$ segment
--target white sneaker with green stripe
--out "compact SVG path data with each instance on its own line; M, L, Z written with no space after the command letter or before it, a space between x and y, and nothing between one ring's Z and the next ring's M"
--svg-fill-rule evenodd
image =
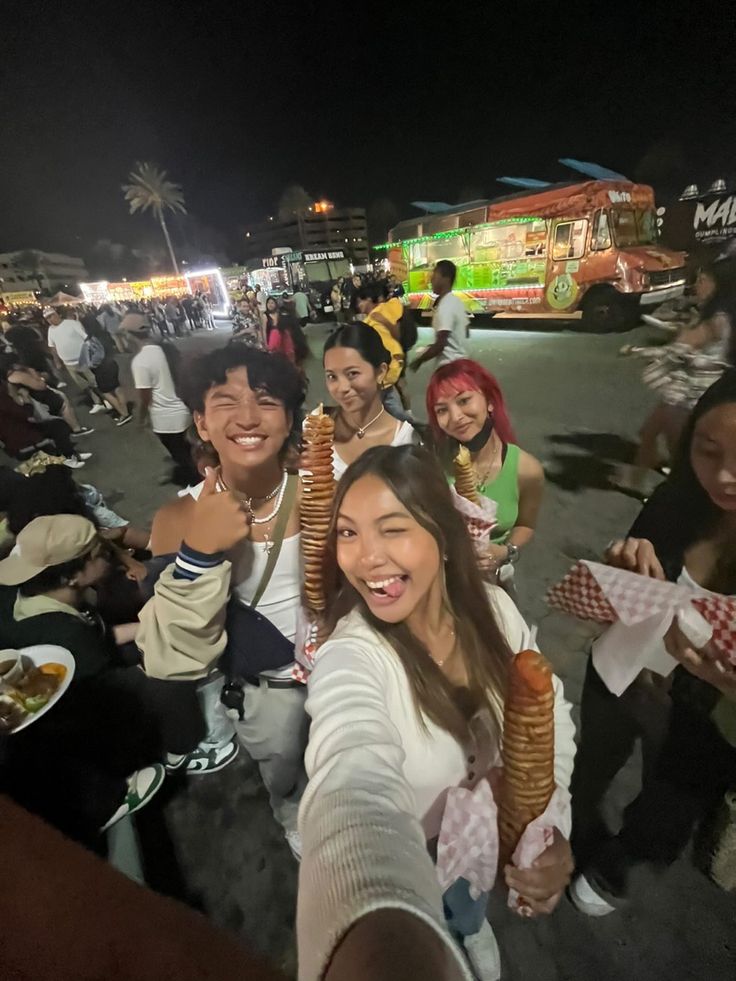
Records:
M137 771L129 777L127 781L128 787L126 795L122 803L100 830L105 832L121 819L139 810L147 804L162 786L167 772L162 764L155 764Z

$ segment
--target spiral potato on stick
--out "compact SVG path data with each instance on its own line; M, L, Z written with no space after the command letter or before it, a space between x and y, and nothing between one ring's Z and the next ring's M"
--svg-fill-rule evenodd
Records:
M501 869L510 860L526 827L546 810L555 788L554 769L554 691L551 665L539 652L526 650L516 655L510 667L508 690L505 706L502 750L503 770L498 813Z
M302 549L304 558L305 594L308 609L316 615L325 611L325 601L322 564L335 488L333 470L334 420L324 413L321 407L306 418L303 432L302 477L302 495L300 508Z
M480 498L476 484L476 473L467 447L461 446L453 461L455 477L455 488L458 494L474 504L479 504Z

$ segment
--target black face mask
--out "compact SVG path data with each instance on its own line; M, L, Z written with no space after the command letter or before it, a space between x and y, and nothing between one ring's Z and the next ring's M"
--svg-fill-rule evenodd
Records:
M494 420L493 415L489 413L485 423L477 435L468 441L462 444L472 453L478 452L486 445L492 434L494 427Z

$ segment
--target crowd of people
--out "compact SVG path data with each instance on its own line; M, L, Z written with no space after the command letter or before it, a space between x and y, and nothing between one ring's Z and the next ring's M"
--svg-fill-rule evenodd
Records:
M90 848L101 850L109 827L149 803L170 774L207 776L231 764L242 747L258 765L274 814L300 867L297 924L301 979L393 978L397 936L412 972L426 979L500 978L501 953L487 914L488 896L461 874L443 891L435 870L446 800L455 787L475 792L500 764L504 704L512 655L535 646L534 634L516 607L514 581L537 526L545 487L542 464L519 445L498 380L468 356L469 316L453 290L456 267L443 259L432 272L434 340L423 349L394 281L335 283L336 322L321 356L335 433L328 457L336 483L322 565L326 611L305 627L304 557L315 545L301 525L314 503L300 470L309 306L252 292L237 303L229 343L192 358L185 371L169 349L155 309L97 313L47 312L47 342L26 326L5 329L0 409L0 440L20 462L44 449L63 458L29 477L3 469L0 496L6 558L0 560L0 648L61 643L77 663L72 687L53 710L3 746L2 780L15 800ZM665 679L644 671L620 697L601 678L595 643L587 666L577 753L574 725L560 679L554 678L555 785L571 799L571 828L562 820L531 868L502 865L498 884L522 895L521 916L551 916L564 895L591 917L611 914L631 897L638 866L667 867L736 786L736 669L712 642L694 642L678 617L664 625L661 640L674 668ZM687 586L700 595L736 596L736 371L723 353L734 346L730 308L719 303L718 351L711 351L709 384L684 416L669 475L603 557L612 566ZM73 441L87 433L63 391L62 374L122 427L131 419L119 382L114 349L131 351L136 406L176 462L184 490L156 512L150 529L138 529L107 508L97 488L77 484L71 471L84 462ZM496 522L487 540L474 542L453 490L453 460L461 447L468 450L477 494L492 504ZM602 820L602 800L638 738L645 749L640 791L615 835ZM404 385L405 373L432 362L424 427L415 421Z

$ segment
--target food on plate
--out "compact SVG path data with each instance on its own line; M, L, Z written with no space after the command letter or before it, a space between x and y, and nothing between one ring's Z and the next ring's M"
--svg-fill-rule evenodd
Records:
M505 705L502 750L503 768L498 812L501 868L509 861L526 827L546 810L555 788L554 775L554 696L552 667L542 654L526 649L515 656L510 667L508 690Z
M28 715L36 713L46 706L59 689L67 674L67 668L63 665L52 661L38 667L31 665L26 667L21 664L21 674L10 683L0 680L0 732L12 731L25 721Z
M334 420L324 413L321 406L306 418L303 431L302 474L302 494L300 511L302 548L304 560L305 594L307 608L316 615L325 610L323 574L323 555L330 523L332 504L335 488L332 459L334 436Z
M461 446L453 461L455 477L455 488L458 494L474 504L480 504L480 499L476 484L476 473L467 447Z
M0 732L5 732L12 731L25 720L29 713L24 706L8 695L4 693L0 693Z

